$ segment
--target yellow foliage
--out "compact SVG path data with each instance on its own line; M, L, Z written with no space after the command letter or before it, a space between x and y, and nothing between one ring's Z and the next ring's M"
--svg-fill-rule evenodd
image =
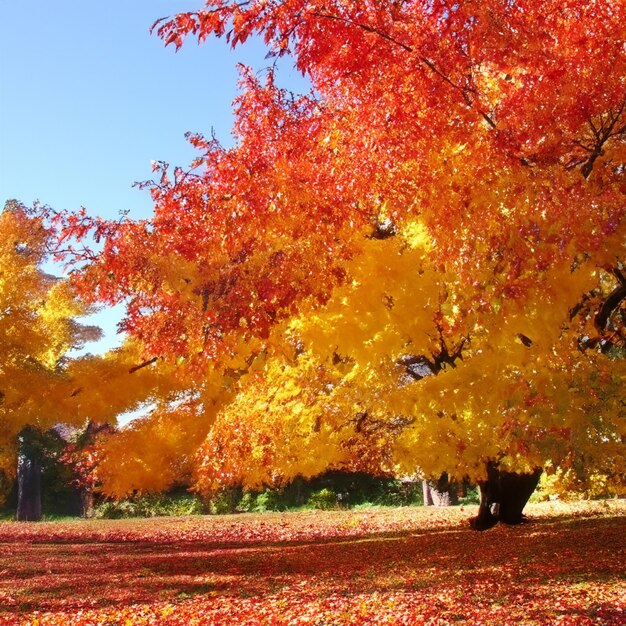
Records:
M68 285L43 272L41 267L49 234L38 219L28 216L22 207L17 206L12 209L5 209L0 216L0 415L3 426L0 436L0 447L9 446L24 425L28 424L48 427L61 420L66 376L61 359L69 349L77 344L76 333L78 326L73 318L85 311L77 301Z
M197 453L196 488L203 492L213 492L226 485L245 485L251 488L284 483L298 474L311 477L350 458L341 445L341 434L336 429L332 404L333 382L337 378L312 357L303 355L291 361L279 355L267 360L262 370L253 372L240 381L239 393L219 414L213 428Z
M97 470L97 477L101 490L110 496L121 498L135 493L163 491L175 485L188 484L191 478L193 455L213 423L208 413L198 414L198 407L188 403L169 403L161 402L145 416L136 420L132 424L116 433L101 438L98 447L100 461Z
M88 420L95 422L114 422L118 414L133 408L154 394L166 392L175 383L158 375L154 368L135 368L143 360L139 347L130 342L120 349L99 357L87 356L71 359L66 353L98 335L93 328L81 326L75 319L88 313L88 309L77 297L69 281L58 279L44 272L41 267L50 235L39 219L30 216L23 207L17 205L0 213L0 469L10 476L13 472L17 451L17 436L26 425L46 430L58 423L82 425Z
M591 494L626 484L625 459L626 416L622 401L626 362L579 349L580 323L571 313L584 294L597 287L600 276L594 255L573 262L568 256L554 261L525 286L525 298L505 298L494 281L479 292L460 276L432 263L430 253L434 244L422 223L412 222L396 236L384 240L364 239L357 254L345 264L347 279L322 307L314 302L277 329L247 375L239 380L236 396L217 415L212 429L197 453L196 484L199 491L212 492L226 485L245 485L252 488L285 482L297 475L312 476L330 468L353 467L358 458L377 470L437 477L445 471L453 478L484 479L487 460L496 460L503 469L523 472L546 466L559 467L560 486L572 485L587 473L586 489ZM440 362L441 370L416 382L402 363L405 357L424 357L432 364L442 351L461 346L461 358ZM598 471L585 472L588 463Z

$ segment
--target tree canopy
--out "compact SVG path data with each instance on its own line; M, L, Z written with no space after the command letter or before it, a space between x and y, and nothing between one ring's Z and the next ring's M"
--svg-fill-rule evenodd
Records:
M73 248L75 288L89 301L127 304L123 327L142 349L144 359L157 359L177 376L180 393L109 448L110 458L124 458L138 447L125 439L155 431L154 450L136 466L153 465L174 481L180 459L193 459L199 488L209 490L230 482L254 486L317 473L329 467L368 467L383 471L484 480L489 462L514 473L547 468L564 488L600 492L626 486L624 360L615 357L624 346L626 151L626 11L623 1L583 2L579 0L346 2L303 0L233 2L215 0L195 11L159 21L153 28L166 44L180 47L186 38L224 37L235 47L251 36L262 36L273 56L289 55L313 87L307 95L282 90L272 68L261 78L242 68L240 95L235 103L235 147L226 149L214 139L190 135L199 155L188 171L157 162L155 180L147 183L156 206L151 220L110 222L80 214L58 218L67 239L94 236L103 244L98 254ZM152 485L140 469L116 478L115 494ZM160 428L165 419L180 428Z
M138 347L130 341L122 348L102 356L73 356L71 352L100 337L100 329L81 323L81 318L89 314L92 309L79 296L71 282L48 273L45 264L57 238L54 229L47 224L45 208L28 209L16 201L8 201L0 215L0 469L6 476L15 476L20 434L29 429L44 432L61 423L82 426L90 419L97 422L114 421L118 414L136 406L156 393L163 393L166 387L155 372L143 371L137 373L128 384L131 372L140 360Z
M87 312L85 307L77 300L69 283L60 281L43 271L41 267L52 234L44 225L42 220L28 214L25 208L15 201L9 201L0 215L0 411L2 427L0 446L3 470L14 474L14 458L18 435L25 426L37 424L47 429L59 420L59 396L70 395L64 375L64 358L69 349L83 342L96 331L78 325L74 318Z

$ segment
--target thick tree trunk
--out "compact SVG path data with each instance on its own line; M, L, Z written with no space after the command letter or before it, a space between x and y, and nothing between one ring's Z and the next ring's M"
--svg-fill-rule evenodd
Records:
M424 480L422 481L423 495L423 502L424 506L433 506L433 502L430 485L428 481Z
M488 467L488 476L486 481L479 483L481 498L478 515L470 520L470 525L476 530L486 530L493 527L500 521L510 525L519 524L524 521L523 510L530 497L538 485L542 470L538 467L533 473L523 474L500 471L491 463Z
M424 506L450 506L458 504L458 494L457 485L449 481L448 476L445 472L438 481L423 481Z
M38 521L42 518L41 499L41 463L39 458L25 455L20 455L18 463L18 473L17 477L18 485L18 499L16 517L17 521Z
M73 516L87 518L93 516L94 500L94 495L93 490L89 487L81 486L72 489L68 504L67 513Z

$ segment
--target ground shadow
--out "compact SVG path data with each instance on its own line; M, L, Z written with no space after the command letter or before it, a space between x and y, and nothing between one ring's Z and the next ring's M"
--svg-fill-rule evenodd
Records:
M164 543L140 541L118 542L89 541L81 543L61 542L40 543L0 542L0 611L11 614L32 610L82 609L112 605L179 600L199 595L252 597L267 595L304 581L326 593L369 593L389 591L435 593L443 587L455 586L476 599L496 593L503 603L514 594L534 589L539 594L544 586L576 586L624 579L626 517L605 518L564 518L543 520L516 528L499 527L485 533L476 533L465 527L307 541L301 540L272 543L252 542L187 541ZM502 575L511 582L508 588L501 586ZM564 607L563 614L573 615L576 609ZM611 612L610 605L600 609Z

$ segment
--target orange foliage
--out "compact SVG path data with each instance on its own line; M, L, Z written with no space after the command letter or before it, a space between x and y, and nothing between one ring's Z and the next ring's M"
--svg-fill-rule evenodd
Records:
M607 299L602 277L612 275L612 288L623 288L626 127L625 3L571 0L363 2L313 0L232 2L213 0L199 10L154 24L158 35L178 48L186 36L225 36L235 46L258 33L275 55L289 54L314 87L308 95L293 95L280 88L272 70L262 82L243 69L234 130L237 143L231 150L198 135L189 138L200 154L191 172L155 163L156 180L148 183L156 206L150 221L109 223L82 215L65 217L65 235L83 237L90 231L103 241L103 250L75 278L84 296L107 303L128 302L124 326L140 343L145 354L185 368L195 385L202 377L227 376L228 393L245 392L221 417L199 460L207 486L221 473L252 484L342 461L356 414L365 413L376 424L404 418L407 428L389 438L370 428L358 436L399 470L484 478L485 462L493 459L514 472L544 465L578 474L596 466L617 485L626 483L625 418L620 396L625 361L609 361L595 350L609 335L595 322ZM292 382L278 371L310 367L311 359L333 379L329 393L319 393L315 376L298 390L309 419L305 428L292 407L277 402L265 409L245 401L248 382L262 397ZM440 375L410 385L397 365L415 357L425 358ZM284 353L301 343L302 355L284 369ZM285 444L296 441L309 446L296 458ZM247 377L250 369L263 370L264 383ZM612 309L613 326L624 326Z

